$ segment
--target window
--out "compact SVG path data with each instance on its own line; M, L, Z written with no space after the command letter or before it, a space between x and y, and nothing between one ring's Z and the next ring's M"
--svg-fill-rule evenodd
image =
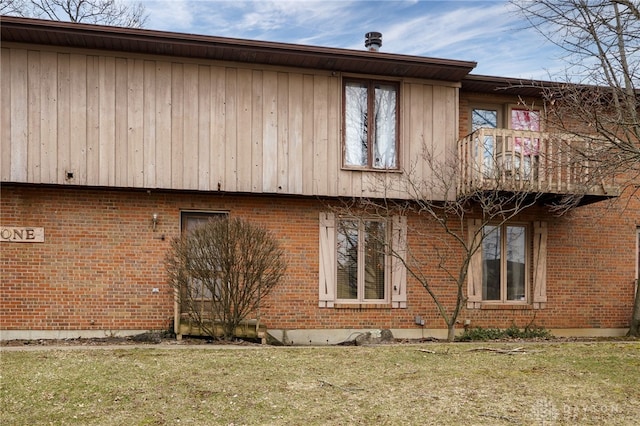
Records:
M344 167L370 168L375 169L398 169L398 85L391 82L385 82L361 80L347 80L344 84Z
M514 170L520 170L524 178L531 178L532 166L536 168L537 159L540 148L540 139L531 137L514 137L514 162L513 166ZM511 108L510 121L511 129L516 130L534 131L537 132L541 131L540 124L540 111L520 108ZM521 166L520 161L523 162Z
M224 212L182 212L181 219L181 229L182 233L187 233L192 231L198 227L204 225L209 221L228 217L228 213ZM203 309L205 303L210 302L215 298L211 291L202 281L195 279L191 279L189 289L184 289L183 291L190 291L190 298L183 297L182 299L184 302L181 311L185 312L189 307L186 302L188 300L199 301L200 305L199 308Z
M338 220L337 227L337 299L343 299L364 302L385 300L387 295L385 289L386 243L387 239L385 223L381 221L348 219L346 220Z
M482 300L489 301L526 301L526 278L527 226L511 225L495 226L487 225L483 229L482 252Z
M500 172L505 172L517 179L524 178L524 179L537 178L538 157L540 149L540 137L527 137L526 132L514 137L510 136L502 137L511 133L497 132L486 132L483 141L475 140L479 150L475 152L476 158L482 162L482 169L487 177L493 177L497 167ZM537 132L541 132L541 111L537 109L496 104L496 105L471 105L471 131L473 132L479 129L500 129L505 127L503 122L507 124L507 128L512 130ZM503 120L503 116L508 118Z
M471 112L472 120L472 132L482 128L487 129L494 129L498 128L499 114L498 108L472 108ZM493 175L495 159L494 154L496 147L496 143L494 135L490 134L486 134L480 147L482 155L483 168L486 178Z
M406 270L400 259L406 251L406 217L394 216L388 220L346 217L338 217L332 213L320 213L320 254L319 291L320 307L348 306L375 307L382 305L386 307L402 308L406 307Z
M468 270L467 309L491 308L501 304L526 304L535 309L541 309L546 306L547 244L548 227L546 222L536 221L532 225L512 223L497 225L487 224L478 219L470 219L468 225L469 245L479 245L479 249L471 257Z

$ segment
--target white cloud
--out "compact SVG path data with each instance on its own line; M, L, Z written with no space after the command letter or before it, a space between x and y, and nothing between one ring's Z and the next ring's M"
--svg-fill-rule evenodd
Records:
M543 78L549 74L546 68L558 65L543 47L542 38L531 30L521 30L522 24L505 1L420 1L414 0L392 1L320 1L312 0L290 1L265 0L261 1L197 0L144 0L150 16L147 28L191 33L364 50L364 34L369 31L383 32L383 52L475 61L479 62L475 73L506 76Z

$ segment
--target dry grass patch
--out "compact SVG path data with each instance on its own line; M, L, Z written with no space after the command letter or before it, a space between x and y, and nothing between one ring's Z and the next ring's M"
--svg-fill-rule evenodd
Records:
M530 424L632 425L640 416L640 343L609 343L531 344L442 344L359 347L290 348L256 347L231 350L214 348L85 349L0 352L0 424L13 425L51 424L150 425L176 424L271 425L380 424L488 424Z

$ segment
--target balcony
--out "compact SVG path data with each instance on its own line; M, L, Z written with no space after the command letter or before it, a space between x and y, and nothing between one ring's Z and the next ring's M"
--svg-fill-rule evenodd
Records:
M548 201L570 195L581 196L581 204L586 204L617 196L621 193L612 176L605 179L597 175L597 171L584 161L576 161L576 156L571 154L585 145L584 141L573 136L554 133L504 129L480 128L459 141L458 146L458 153L460 161L458 195L469 195L483 190L490 191L523 192L542 195L543 200Z

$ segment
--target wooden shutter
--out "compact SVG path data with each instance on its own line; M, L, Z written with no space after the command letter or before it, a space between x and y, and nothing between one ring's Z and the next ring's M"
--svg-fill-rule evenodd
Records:
M406 271L406 267L402 259L406 260L407 248L407 216L393 216L392 225L392 249L395 253L391 258L392 308L407 308Z
M467 294L467 309L478 309L481 307L482 295L482 239L482 231L481 229L482 221L478 219L468 219L468 232L469 248L473 249L476 245L481 244L471 257L467 272L467 279L468 283Z
M336 242L335 215L332 213L321 212L319 222L319 307L333 307L335 299L336 275Z
M534 222L533 261L533 309L539 309L544 308L547 301L546 290L547 262L547 237L548 233L547 222Z

